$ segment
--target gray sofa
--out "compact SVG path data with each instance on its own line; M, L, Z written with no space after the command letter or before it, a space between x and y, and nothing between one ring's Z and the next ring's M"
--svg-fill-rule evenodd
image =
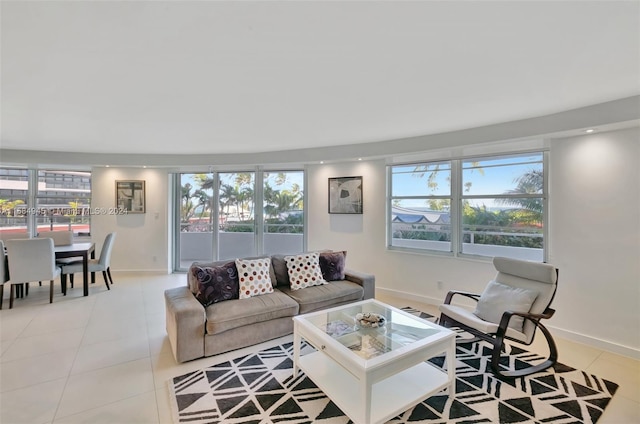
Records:
M345 279L298 290L291 290L284 255L272 255L270 274L275 292L246 299L235 299L218 302L205 307L196 298L193 291L193 274L188 272L187 286L165 290L166 328L174 356L178 363L229 351L259 343L293 333L293 316L374 297L375 287L375 276L350 270L345 270ZM220 266L230 261L203 263L195 262L192 266L207 267Z

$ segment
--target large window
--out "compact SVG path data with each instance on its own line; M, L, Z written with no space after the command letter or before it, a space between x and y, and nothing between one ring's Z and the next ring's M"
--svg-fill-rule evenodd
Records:
M304 215L304 171L283 171L281 172L264 172L263 193L264 200L263 205L264 226L263 253L297 253L303 251Z
M38 170L37 208L36 221L37 231L62 231L71 230L77 236L90 235L91 174L88 172L58 171Z
M176 241L176 269L184 270L194 261L209 261L276 253L297 253L304 250L304 171L265 171L257 170L249 172L186 173L177 175L179 198L179 220Z
M91 172L85 172L58 170L39 170L0 168L0 236L5 239L17 234L21 236L28 235L35 236L40 231L72 230L76 236L90 236L90 228Z
M389 200L389 247L444 252L455 255L503 256L538 261L545 261L544 243L546 203L545 174L545 154L541 152L523 154L459 159L445 161L391 166L389 170L391 185Z
M9 238L13 235L24 235L28 234L28 221L29 185L29 171L25 169L0 168L0 234L1 238L5 239Z
M452 171L450 162L437 162L435 163L397 166L393 167L391 176L392 194L390 224L392 236L391 241L391 246L451 252L452 247L451 219L450 219L452 199L451 182Z

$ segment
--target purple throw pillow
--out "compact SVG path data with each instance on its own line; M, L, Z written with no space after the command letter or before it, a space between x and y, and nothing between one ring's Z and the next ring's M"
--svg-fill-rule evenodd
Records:
M210 267L202 267L194 266L190 269L197 284L196 298L205 306L222 301L239 298L239 282L237 270L235 263L233 261L220 266Z
M338 251L336 252L322 252L319 256L319 263L322 274L325 281L337 281L345 279L345 272L346 252L342 251Z

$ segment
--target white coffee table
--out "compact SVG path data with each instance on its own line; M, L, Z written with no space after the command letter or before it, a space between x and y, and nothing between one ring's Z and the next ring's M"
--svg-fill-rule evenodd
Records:
M355 424L383 423L432 395L445 389L455 394L455 332L378 301L371 299L347 305L294 317L294 378L300 368ZM365 329L355 325L354 317L359 312L372 312L383 315L386 319L386 325L380 329ZM447 372L445 372L425 360L446 353ZM313 352L300 357L300 347L303 339L317 349Z

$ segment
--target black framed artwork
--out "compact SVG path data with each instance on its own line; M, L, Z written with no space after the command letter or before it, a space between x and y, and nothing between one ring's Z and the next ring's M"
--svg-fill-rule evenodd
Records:
M126 211L126 213L145 213L146 208L145 201L145 180L118 180L116 183L116 207L121 210Z
M362 188L363 180L362 176L352 176L350 177L337 177L328 179L328 212L331 214L363 214L363 190Z

